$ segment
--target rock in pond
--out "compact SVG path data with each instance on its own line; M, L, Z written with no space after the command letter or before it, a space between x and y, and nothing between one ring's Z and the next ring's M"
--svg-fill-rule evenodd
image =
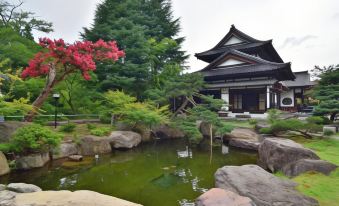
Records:
M0 191L2 191L6 189L6 186L2 184L0 184Z
M289 180L279 178L268 172L256 165L244 165L242 166L226 166L218 169L215 175L215 183L216 187L231 191L245 197L249 197L256 205L265 206L319 206L318 202L314 199L303 195L294 188L298 185L294 182Z
M196 202L196 206L255 206L255 204L251 199L247 197L241 196L233 192L218 188L213 188L208 191L197 198Z
M181 138L185 137L185 135L181 130L171 127L168 125L160 125L153 130L156 136L157 137L162 139L166 139Z
M32 193L17 194L15 198L15 206L31 206L35 205L44 206L104 206L142 206L137 204L124 200L110 196L101 194L96 192L83 190L81 191L73 191L75 192L67 191L44 191Z
M0 151L0 176L3 175L8 174L10 171L9 165L8 164L7 159L4 154Z
M37 186L32 184L18 183L11 183L9 184L8 184L6 189L14 192L21 193L29 193L42 191L40 187Z
M59 148L55 149L53 152L53 159L56 159L65 158L71 155L75 155L79 153L79 148L77 144L72 142L64 142L60 144Z
M83 156L81 155L71 155L67 158L71 161L73 161L78 162L83 160Z
M100 137L89 135L88 136L84 136L81 140L80 145L81 154L84 155L89 155L104 154L111 153L112 151L109 138L105 137Z
M24 156L18 157L16 160L16 168L19 169L26 170L34 168L39 168L44 166L50 160L49 153L38 153L36 154L32 154Z
M110 134L109 139L112 146L112 147L117 148L132 148L138 145L141 141L141 135L137 133L130 131L114 131Z
M312 150L305 148L301 145L291 140L282 138L266 138L260 145L258 150L259 156L258 164L264 168L264 169L268 169L273 172L280 170L285 166L290 163L294 162L301 159L320 159Z
M233 129L228 137L232 139L232 138L237 139L242 139L246 140L255 141L259 142L260 138L260 135L257 133L256 133L254 129L244 128L237 128Z
M245 149L258 151L258 150L260 143L257 141L248 140L244 139L237 139L233 138L229 140L229 145L235 147Z
M322 160L305 159L301 159L299 160L291 163L285 166L282 170L285 175L291 177L297 176L305 172L312 171L323 173L323 174L328 175L338 167L336 165L326 161Z

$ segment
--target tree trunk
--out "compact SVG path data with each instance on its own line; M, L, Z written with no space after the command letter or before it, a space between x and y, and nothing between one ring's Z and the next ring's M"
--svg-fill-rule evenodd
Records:
M187 98L185 96L185 99L183 103L182 104L172 116L172 118L176 116L178 113L179 115L179 111L180 112L187 106L189 102Z
M212 162L213 148L213 130L212 126L214 125L210 124L210 165Z
M49 71L49 75L47 76L47 80L44 88L40 94L32 104L33 108L26 116L25 119L25 121L32 122L33 119L36 114L37 110L39 110L43 104L44 102L48 97L52 89L56 83L56 68L53 66L51 66Z

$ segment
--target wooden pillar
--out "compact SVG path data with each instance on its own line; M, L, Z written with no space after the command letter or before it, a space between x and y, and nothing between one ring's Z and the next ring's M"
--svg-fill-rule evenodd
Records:
M266 108L269 109L271 105L270 104L270 86L267 86L266 89Z

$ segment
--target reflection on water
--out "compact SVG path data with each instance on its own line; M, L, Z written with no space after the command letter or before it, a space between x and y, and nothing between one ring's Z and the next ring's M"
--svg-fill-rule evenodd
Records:
M89 158L85 158L83 162L54 162L53 164L40 169L11 174L0 178L0 183L19 182L24 182L38 185L45 190L91 190L135 202L147 206L171 206L175 205L186 206L190 206L194 205L194 200L201 194L214 186L214 174L218 168L227 165L233 165L252 164L256 162L256 154L230 148L218 146L213 148L213 158L211 164L209 163L210 157L210 151L201 149L194 147L189 147L184 140L175 140L170 141L162 141L141 145L140 147L126 151L116 151L109 155L100 155L100 159Z
M188 146L186 146L186 150L182 151L177 151L177 154L179 158L192 158L193 156L192 157L192 153L191 149L188 148Z

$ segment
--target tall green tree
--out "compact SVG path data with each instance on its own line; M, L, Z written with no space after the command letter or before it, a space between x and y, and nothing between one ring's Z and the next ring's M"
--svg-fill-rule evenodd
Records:
M90 28L85 28L82 37L87 40L95 41L99 39L108 40L114 39L118 41L121 48L125 50L126 54L125 60L115 65L107 64L102 64L98 66L98 77L101 84L100 89L105 91L111 89L122 89L137 96L139 98L145 98L144 91L151 88L159 87L159 76L167 67L175 68L175 65L183 66L187 57L184 51L181 51L181 45L184 39L177 36L180 29L179 19L173 19L171 8L171 2L166 0L128 0L124 1L116 0L104 0L97 8L93 26Z
M321 115L330 115L330 120L333 121L339 112L339 65L335 66L330 66L321 68L321 67L316 66L313 71L313 74L320 78L317 85L314 90L314 97L319 100L320 100L320 104L316 108L315 113Z

